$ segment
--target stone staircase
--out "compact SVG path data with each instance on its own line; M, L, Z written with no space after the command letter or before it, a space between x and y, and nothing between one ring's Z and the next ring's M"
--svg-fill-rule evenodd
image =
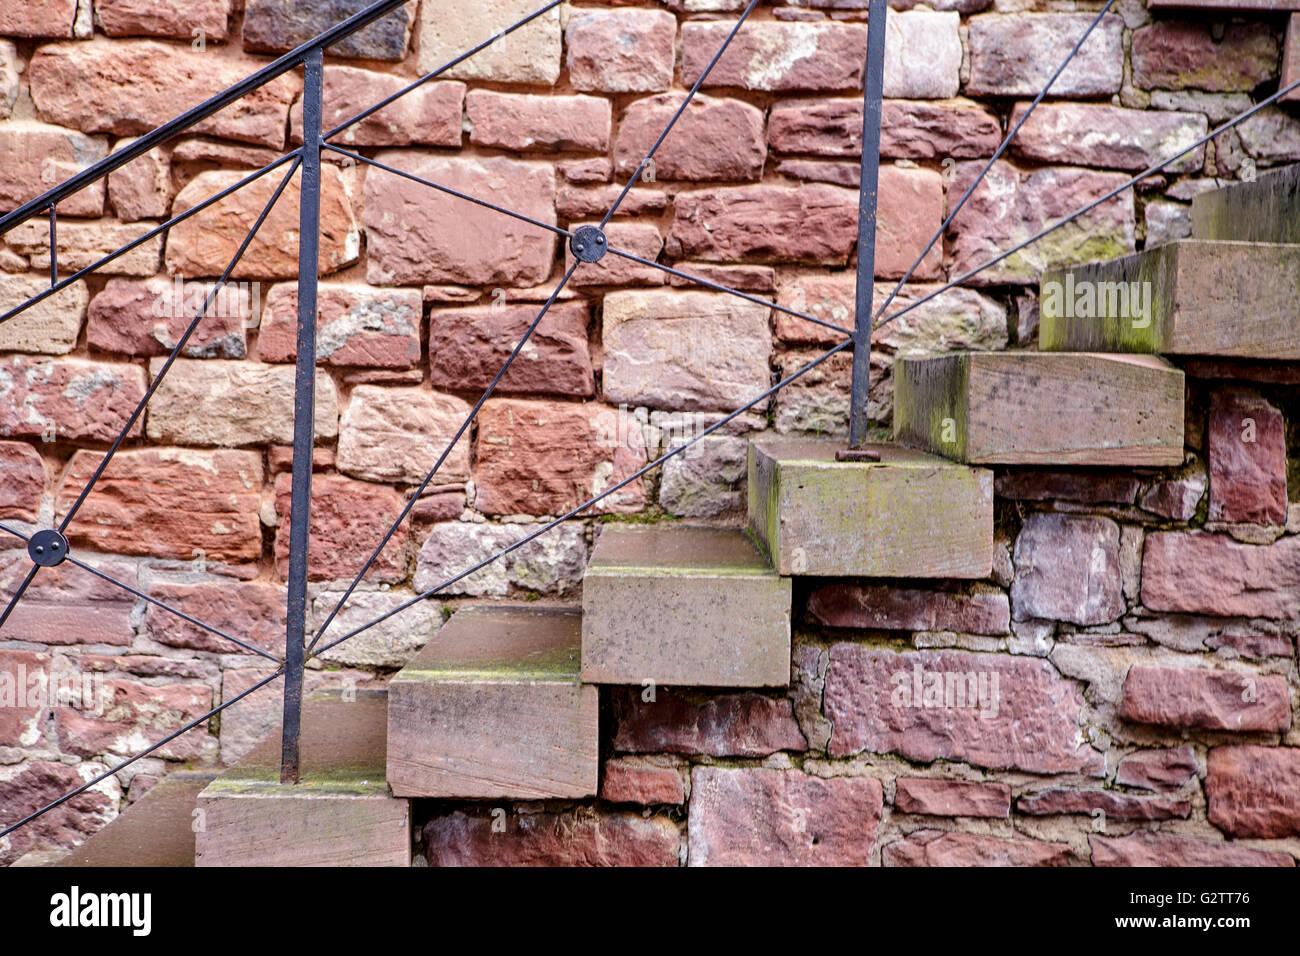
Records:
M1300 166L1195 199L1196 236L1118 260L1047 272L1042 281L1041 351L900 357L895 364L895 444L877 446L880 461L837 461L838 441L765 437L748 448L748 530L614 522L603 526L585 573L581 608L497 606L460 609L382 692L309 700L303 713L303 782L288 787L278 783L279 730L219 778L172 776L83 848L82 861L110 861L133 841L156 847L150 859L211 865L408 865L411 861L411 799L579 799L600 792L601 686L752 688L786 686L790 679L792 578L981 579L991 575L994 550L994 465L1177 466L1183 462L1184 376L1164 355L1300 358ZM1100 283L1150 282L1149 311L1106 301L1085 318L1063 305L1072 293ZM202 822L195 837L186 808Z

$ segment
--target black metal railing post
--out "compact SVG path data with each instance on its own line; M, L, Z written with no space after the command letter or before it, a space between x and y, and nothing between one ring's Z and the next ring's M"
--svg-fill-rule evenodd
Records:
M304 59L303 134L301 161L297 338L291 504L282 745L281 783L297 783L299 778L299 747L306 624L311 492L314 440L314 398L316 351L317 297L322 146L322 51L318 46Z
M868 41L864 79L863 123L862 128L854 344L851 389L849 436L849 449L863 449L867 439L871 341L878 197L878 174L880 150L884 56L888 0L870 0L868 16Z

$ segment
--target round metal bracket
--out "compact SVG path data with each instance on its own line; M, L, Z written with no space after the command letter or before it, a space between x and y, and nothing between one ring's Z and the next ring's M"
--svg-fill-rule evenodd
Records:
M575 257L582 262L595 262L603 258L607 251L608 247L606 236L599 228L592 226L582 226L576 230L570 238L570 249Z
M52 529L43 529L32 535L28 542L28 552L31 559L37 565L51 567L59 565L67 558L69 551L69 545L66 537L59 531Z

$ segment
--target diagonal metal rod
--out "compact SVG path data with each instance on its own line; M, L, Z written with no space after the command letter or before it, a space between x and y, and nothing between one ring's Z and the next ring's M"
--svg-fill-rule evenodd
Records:
M263 223L268 216L300 165L300 159L296 159L278 186L249 231L205 301L203 306L178 340L119 434L59 525L58 530L64 532L115 454L189 339L204 317Z
M0 316L0 323L7 321L39 302L60 291L78 280L205 209L299 155L299 150L295 149L228 187L134 239L93 263L73 273L50 288L45 290Z
M665 127L631 175L618 196L600 223L598 228L603 231L641 175L647 163L651 161L654 155L687 107L692 101L705 80L731 43L750 14L757 5L759 0L750 1L714 55L699 76Z
M17 604L34 579L41 566L33 563L31 568L8 603L0 617L0 629L2 629Z
M640 264L660 270L672 275L720 292L728 293L746 300L825 327L846 335L853 335L852 331L835 324L741 291L685 272L675 268L611 246L606 250L610 253Z
M446 446L432 468L412 494L400 513L316 632L307 648L309 655L369 569L407 517L452 450L465 433L484 404L494 391L572 276L579 263L576 259L566 272L531 324L520 338L502 366L468 414L458 430Z
M609 495L613 494L720 428L833 356L851 346L854 341L850 338L839 343L777 383L672 450L662 455L599 494L516 542L434 587L421 593L368 622L324 645L311 656L317 656L429 597L528 543L562 523L576 516Z
M1015 125L1008 133L924 248L875 313L874 319L879 319L934 246L940 239L994 164L1004 153L1013 139L1078 52L1080 48L1117 0L1108 0L1081 36Z
M1011 256L1126 190L1258 112L1293 90L1300 89L1300 80L1296 80L1208 133L1173 155L1148 167L1128 180L1060 220L990 260L948 282L907 306L877 322L873 327L878 329L943 293L967 281L974 276Z
M323 148L414 182L451 195L567 238L571 235L570 231L540 221L510 210L504 207L482 200L441 184L420 177L346 149L330 144L324 144Z
M108 582L205 630L279 664L279 659L183 612L178 609L123 582L95 567L78 559L69 552L65 559L80 568ZM0 523L0 530L26 542L30 540L28 535L4 523Z
M329 140L339 133L385 107L398 99L486 48L496 41L511 33L552 9L562 4L566 0L554 0L458 56L385 98L345 120L323 135L322 139Z
M150 746L47 805L0 831L0 838L4 837L43 815L72 799L128 766L181 736L207 720L281 676L282 672L278 670L260 681Z

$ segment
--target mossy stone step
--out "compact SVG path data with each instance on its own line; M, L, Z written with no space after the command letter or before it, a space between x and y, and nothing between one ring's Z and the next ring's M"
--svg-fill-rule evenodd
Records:
M774 571L754 541L743 530L670 524L651 525L607 524L601 529L583 581L582 680L594 683L642 685L745 687L786 686L790 675L790 582Z
M1040 288L1039 348L1043 351L1126 352L1172 355L1283 359L1300 359L1300 245L1186 238L1123 258L1044 272Z
M990 465L1170 466L1183 462L1184 374L1157 356L1078 353L1007 352L971 352L929 357L900 357L894 365L894 437L899 442L966 463Z
M357 691L351 694L311 697L303 705L300 741L301 781L295 785L280 784L281 731L278 726L238 763L207 786L198 796L197 807L201 812L196 843L196 863L200 866L410 866L411 853L409 801L392 796L385 782L386 691Z
M1196 196L1192 204L1192 234L1195 238L1211 240L1236 240L1273 243L1300 243L1300 163L1259 174L1253 181L1237 183Z
M596 795L598 785L599 697L597 688L580 684L581 618L576 609L499 606L460 609L389 684L387 777L396 795L453 798L577 798Z
M762 439L751 442L748 465L749 524L781 574L797 575L923 578L984 578L991 572L993 556L993 472L960 465L912 449L890 445L871 446L880 454L880 462L839 462L836 458L844 443L828 440L794 437Z

